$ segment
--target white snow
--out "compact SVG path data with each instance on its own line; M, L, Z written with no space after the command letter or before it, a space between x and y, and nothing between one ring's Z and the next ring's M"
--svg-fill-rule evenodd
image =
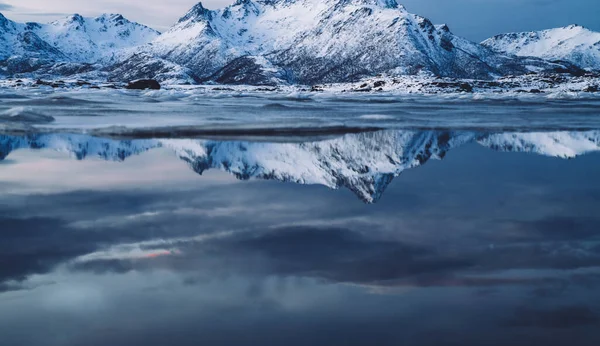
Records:
M564 60L569 61L583 68L600 69L600 33L592 31L584 27L575 25L565 27L550 29L545 31L513 33L498 35L481 43L491 48L496 51L521 56L529 56L542 58L550 60Z
M589 131L587 132L542 132L520 133L509 133L493 134L477 141L482 145L503 151L536 153L540 155L564 158L573 158L587 153L600 151L600 131Z
M456 78L490 78L551 70L561 65L535 58L517 58L511 54L540 57L551 60L565 59L590 68L598 68L600 60L600 34L575 26L538 32L500 35L486 41L481 45L453 35L446 25L434 25L426 18L409 13L394 0L346 0L342 1L304 0L238 0L234 4L218 10L209 10L198 4L162 35L146 26L131 22L117 14L105 14L96 18L87 18L76 14L48 24L12 22L0 15L0 60L18 56L29 60L24 66L39 68L39 62L50 61L74 63L58 69L44 69L49 74L79 74L83 77L94 76L126 81L144 76L170 83L191 83L206 80L240 57L252 57L257 69L254 75L265 75L263 80L275 83L308 84L345 81L383 74L396 76L409 75L435 75ZM91 72L79 72L76 63L98 63ZM114 70L99 72L100 67L113 66L113 62ZM29 75L16 72L19 78ZM232 81L243 80L232 77Z
M225 8L213 11L197 5L169 30L141 50L145 52L190 68L201 77L208 77L236 58L243 56L262 56L280 68L282 74L293 72L292 80L327 79L328 68L334 71L342 70L341 74L376 74L384 72L400 75L418 73L422 71L436 72L440 75L490 77L496 68L509 62L511 58L496 54L485 47L453 35L446 26L435 26L425 18L409 13L393 0L359 0L341 1L303 0L284 0L268 1L241 0Z
M146 26L132 22L117 14L104 14L95 18L83 17L77 14L46 24L32 23L22 24L6 20L5 30L0 29L0 58L18 55L28 55L23 40L25 33L34 34L70 61L92 63L105 59L113 59L126 52L151 41L160 35L160 33ZM35 47L28 53L43 57L43 49ZM58 54L52 54L49 58L55 58Z

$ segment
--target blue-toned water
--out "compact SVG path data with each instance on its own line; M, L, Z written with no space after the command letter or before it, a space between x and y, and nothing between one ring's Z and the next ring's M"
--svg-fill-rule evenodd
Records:
M269 106L259 97L245 105L236 99L233 113L215 103L178 124L156 113L138 115L154 126L150 131L134 125L114 131L108 112L96 116L99 126L91 126L76 113L83 106L28 105L30 112L54 115L56 122L6 128L0 138L0 346L41 345L591 345L600 344L600 130L597 107L584 101L530 104L503 106L459 101L432 103L349 103L346 109L327 105L332 101L276 101L283 106ZM303 131L269 132L271 122L289 128L298 124L276 118L300 114L307 124ZM210 126L208 117L232 118L241 130L231 131L221 119ZM197 117L193 135L172 128ZM402 127L400 111L418 115L413 126ZM337 125L336 131L313 131L321 121ZM2 99L1 108L24 107L15 100ZM288 103L297 104L298 113L288 113ZM305 107L331 107L320 113ZM127 119L127 113L119 109L118 119ZM256 112L261 101L268 111ZM260 122L257 132L245 131ZM152 119L166 119L159 127ZM252 115L247 124L240 119Z

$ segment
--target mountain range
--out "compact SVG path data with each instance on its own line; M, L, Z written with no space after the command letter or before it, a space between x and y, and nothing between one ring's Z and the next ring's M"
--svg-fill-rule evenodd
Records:
M468 131L426 131L389 130L376 132L353 134L326 140L301 143L280 143L183 139L154 139L118 140L79 134L32 134L24 136L0 135L0 160L5 159L12 151L25 148L38 149L50 149L68 153L80 161L88 157L98 157L111 161L120 161L156 148L171 149L199 175L210 169L218 169L229 173L242 180L254 179L271 180L301 184L318 184L334 189L344 187L350 190L366 203L376 202L382 195L392 180L406 170L420 166L432 159L442 159L452 149L472 142L498 151L531 153L560 158L572 158L587 153L600 151L600 131L568 132L505 132L491 133Z
M171 83L207 83L264 85L351 82L378 75L419 75L488 80L503 76L537 73L582 73L579 68L600 69L600 35L580 27L571 27L543 32L500 35L478 44L453 34L446 25L435 25L428 19L410 13L394 0L237 0L234 4L218 10L208 10L199 2L168 30L162 34L146 26L132 22L117 14L88 18L76 15L48 24L12 22L0 14L0 73L8 77L59 78L64 76L125 82L136 79L149 78Z
M584 27L576 25L571 25L566 27L534 32L527 32L503 34L495 36L482 42L483 45L501 53L507 53L519 56L526 56L537 57L553 61L559 60L568 61L581 67L587 69L600 69L600 33L592 31Z
M48 24L32 23L17 23L9 20L0 13L0 66L7 76L24 74L60 76L75 75L98 70L106 66L110 66L119 56L150 42L160 36L159 32L143 25L131 22L119 14L105 14L95 18L85 18L77 14L68 17Z

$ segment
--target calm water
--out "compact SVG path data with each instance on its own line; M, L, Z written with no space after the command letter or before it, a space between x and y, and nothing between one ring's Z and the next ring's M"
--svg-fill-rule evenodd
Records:
M423 131L392 130L293 142L179 139L124 140L65 134L0 135L0 307L0 345L8 345L532 345L599 345L600 333L600 131L519 132Z

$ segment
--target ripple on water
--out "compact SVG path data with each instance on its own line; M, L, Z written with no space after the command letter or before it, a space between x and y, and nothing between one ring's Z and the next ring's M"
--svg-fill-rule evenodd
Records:
M22 123L33 124L40 124L53 122L55 120L54 117L37 112L33 111L31 108L25 107L13 107L0 113L0 122Z

